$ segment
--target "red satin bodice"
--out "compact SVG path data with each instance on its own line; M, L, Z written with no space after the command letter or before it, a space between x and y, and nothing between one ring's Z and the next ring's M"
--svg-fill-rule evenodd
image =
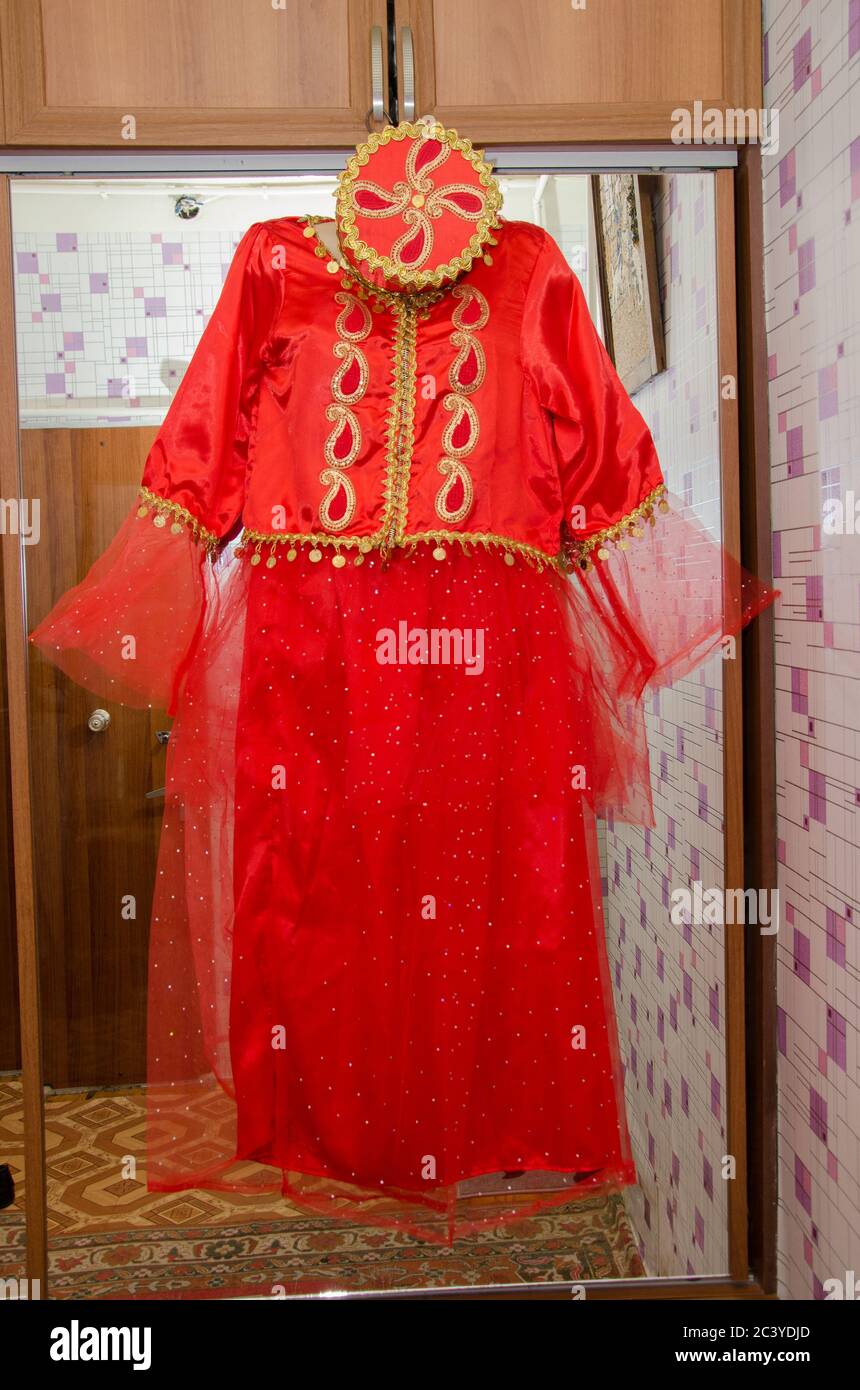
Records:
M621 385L591 320L580 286L551 237L530 223L504 223L489 265L482 262L447 292L412 296L368 290L332 260L309 222L285 218L254 225L240 241L220 299L147 461L143 484L155 497L185 510L212 539L227 536L242 520L250 553L277 560L303 553L341 564L378 548L391 551L427 541L441 560L449 544L464 540L544 563L560 564L563 521L577 548L629 516L663 481L649 431Z

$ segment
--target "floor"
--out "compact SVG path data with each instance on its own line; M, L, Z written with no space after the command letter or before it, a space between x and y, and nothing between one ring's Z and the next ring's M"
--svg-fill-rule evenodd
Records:
M646 1273L620 1195L581 1197L525 1219L484 1230L446 1245L421 1240L399 1231L300 1211L281 1198L194 1190L180 1194L148 1193L141 1175L119 1177L124 1157L143 1152L144 1099L141 1091L58 1094L46 1098L50 1251L50 1296L58 1298L205 1298L341 1290L389 1289L644 1277ZM16 1178L17 1204L0 1213L0 1277L23 1273L23 1179L20 1086L16 1078L0 1077L0 1161L9 1162ZM490 1196L475 1198L476 1203L493 1204Z

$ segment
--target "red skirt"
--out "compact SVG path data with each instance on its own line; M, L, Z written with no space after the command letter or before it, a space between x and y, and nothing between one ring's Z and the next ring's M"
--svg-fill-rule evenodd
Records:
M492 554L451 552L439 563L423 547L382 569L378 557L342 566L282 558L273 569L231 558L211 597L171 737L166 809L152 934L149 1010L149 1184L156 1189L215 1186L254 1192L275 1184L299 1204L447 1240L473 1227L636 1182L624 1113L623 1082L605 943L594 816L596 781L604 781L608 751L593 663L572 628L566 580ZM467 1179L515 1170L569 1174L573 1185L497 1199L485 1209L457 1189Z

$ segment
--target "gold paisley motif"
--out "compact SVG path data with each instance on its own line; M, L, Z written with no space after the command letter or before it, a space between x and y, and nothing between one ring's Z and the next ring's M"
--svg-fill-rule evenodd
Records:
M363 352L354 343L338 341L333 348L334 355L342 360L342 365L336 370L332 380L332 391L336 401L348 405L355 404L365 393L369 379L369 368ZM344 386L345 380L353 371L357 371L357 384L352 391L347 391Z
M443 406L453 416L443 431L442 445L446 456L436 465L446 480L436 495L435 508L437 515L447 524L457 524L468 516L474 501L474 488L471 474L463 461L474 449L480 437L480 421L476 408L469 398L483 383L486 373L486 360L484 351L476 335L489 321L489 305L484 295L472 286L455 286L452 292L457 304L452 312L453 331L450 336L451 344L459 350L447 373L451 391L444 397ZM451 507L452 496L458 488L463 492L459 504ZM462 372L468 368L468 378L463 380Z
M430 205L431 216L438 217L443 212L449 212L465 221L473 223L484 212L486 201L483 194L478 190L467 184L450 184L439 190L433 195ZM457 203L454 195L458 195L471 197L479 205L475 211L470 212Z
M354 515L356 507L356 498L355 491L349 478L340 468L331 467L323 470L320 474L320 482L329 489L320 505L320 517L327 530L338 533L349 525ZM342 491L344 495L343 514L335 518L331 516L331 509L335 500Z
M355 296L345 291L340 291L335 294L335 301L343 307L336 320L335 329L339 338L352 343L360 342L366 338L370 332L372 325L372 317L369 309L362 301ZM349 330L347 324L355 312L358 312L362 320L361 328Z
M383 207L373 208L365 205L356 197L356 205L362 216L370 218L381 218L401 214L409 206L411 191L407 184L401 180L394 183L392 190L388 190L373 180L362 180L354 186L354 194L370 193L382 203Z
M334 429L330 432L324 447L326 462L330 468L345 469L351 466L359 451L361 443L361 432L354 414L347 406L333 403L327 407L326 418L334 423ZM347 432L349 436L349 445L343 453L335 454L335 447Z
M445 453L460 460L473 450L480 434L480 424L476 409L467 397L456 392L450 392L443 399L443 407L454 414L444 431L442 441ZM469 420L469 432L465 443L459 445L455 442L465 417Z
M334 426L324 444L325 467L319 475L319 482L328 489L320 504L319 513L321 524L329 531L338 532L348 526L354 515L356 507L355 489L345 473L358 456L362 442L361 430L357 417L349 407L356 404L365 394L369 380L369 368L364 354L357 344L367 338L372 328L372 316L368 307L356 295L340 290L334 297L336 303L341 306L335 324L338 339L332 350L339 363L332 376L331 389L334 400L326 409L326 417ZM342 498L343 506L342 514L334 518L331 511L337 498ZM357 374L356 384L350 389L345 389L345 383Z
M452 320L456 328L471 332L479 331L485 327L489 319L489 307L487 299L480 290L470 285L459 285L452 288L452 297L459 301L452 313ZM474 304L478 305L478 317L464 323L464 318L472 309Z
M435 499L435 509L441 519L450 524L457 524L465 518L471 509L474 498L474 490L471 476L467 468L457 460L445 458L439 461L437 468L446 478ZM462 501L458 507L451 509L448 505L448 499L458 483L462 486Z
M449 369L448 378L452 391L472 395L483 383L486 372L486 362L483 350L475 337L469 332L458 330L451 335L452 344L459 349L456 358ZM460 380L460 374L466 364L474 355L475 367L471 379L465 382Z
M426 213L417 209L410 209L402 215L408 229L393 243L390 254L394 262L406 264L410 269L418 269L426 260L432 249L434 236L430 220ZM420 235L423 239L423 244L419 255L406 262L402 261L404 249Z
M435 137L429 136L418 140L412 144L408 152L406 162L407 177L411 185L426 193L432 188L432 184L428 176L442 165L448 157L451 151L451 147L445 144L440 143L436 154L429 159L423 159L425 153L428 146L427 141ZM420 170L418 166L419 156L423 157Z

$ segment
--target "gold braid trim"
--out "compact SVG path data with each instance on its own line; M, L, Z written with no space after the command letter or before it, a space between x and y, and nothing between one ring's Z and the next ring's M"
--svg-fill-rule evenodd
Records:
M643 534L642 523L655 524L654 510L657 505L662 512L669 512L669 504L665 495L667 490L664 484L660 484L651 491L638 506L612 525L583 540L576 540L569 532L563 542L563 556L568 570L592 568L592 553L596 550L598 559L608 559L611 552L606 548L608 544L617 544L620 549L628 549L630 538L640 538Z
M347 563L341 550L357 550L353 564L360 565L368 554L378 550L386 560L391 549L407 549L413 554L420 544L434 544L433 557L441 562L447 555L443 545L459 545L466 556L478 547L501 554L510 566L518 555L539 572L549 568L565 576L574 569L591 569L594 550L599 560L608 558L607 542L628 548L628 538L642 536L641 521L655 525L654 509L669 511L665 484L658 485L638 506L613 525L580 542L567 538L559 555L551 555L530 544L492 533L446 530L430 530L409 534L405 532L406 512L400 512L397 502L408 477L408 461L387 492L392 502L391 517L397 526L397 535L391 538L388 532L380 531L371 536L337 535L315 532L262 532L245 528L236 554L249 554L253 565L263 562L263 549L268 549L267 568L276 565L280 547L288 546L286 558L292 562L305 547L311 547L308 558L313 562L322 560L322 547L334 548L333 565L339 569ZM164 527L172 516L171 531L174 535L185 529L210 552L216 549L221 539L206 528L186 509L143 486L138 490L142 501L137 513L141 519L152 513L155 526Z
M190 531L194 539L202 543L208 551L214 550L219 543L219 538L205 527L186 509L179 504L164 498L142 485L138 491L142 501L136 516L143 518L154 512L152 519L155 526L162 528L167 525L168 518L173 518L170 528L172 534L177 534L183 530Z
M384 510L381 524L382 548L385 553L401 541L405 530L408 507L408 487L412 461L416 391L416 346L417 328L415 312L410 304L404 303L395 310L393 389L387 425L386 478L383 490Z
M242 534L238 554L250 554L251 564L262 564L264 550L269 549L266 566L271 569L277 563L279 547L288 546L286 559L292 562L307 545L311 547L308 557L315 564L323 558L322 547L332 547L335 552L331 564L340 569L348 562L340 550L357 550L352 563L360 566L368 554L379 551L386 558L388 549L380 532L366 537L332 535L325 533L265 533L247 529ZM440 562L448 556L443 544L459 544L464 554L471 555L476 547L503 554L507 564L512 565L519 554L528 564L541 571L547 568L566 575L567 569L561 556L552 556L529 544L490 533L433 530L411 534L404 534L394 541L393 548L413 553L420 544L434 544L433 557Z
M592 554L596 550L598 559L609 558L608 542L625 549L629 546L628 537L642 537L641 521L655 525L654 508L669 511L665 485L660 484L634 509L611 526L580 542L565 538L560 554L551 555L530 544L492 533L434 529L409 534L400 527L397 537L386 541L386 532L377 532L370 536L337 536L321 533L265 533L247 529L242 533L239 554L251 554L251 564L262 563L264 548L270 549L266 564L270 569L277 563L279 547L288 546L287 559L292 562L307 545L311 547L308 558L315 563L323 558L322 547L334 547L332 563L338 569L348 563L341 550L358 549L353 563L360 566L368 554L379 550L384 562L391 550L405 549L413 554L420 544L434 544L433 558L440 561L448 557L444 545L460 545L464 554L469 555L479 546L486 552L501 553L507 564L513 565L518 555L539 572L548 569L565 576L575 569L587 570L593 567Z
M507 564L513 564L516 556L520 555L533 567L541 571L545 568L555 569L564 574L559 556L552 556L529 544L491 533L445 530L432 530L405 536L402 543L414 551L420 543L437 543L433 553L435 559L444 559L446 554L441 543L460 544L464 554L471 555L473 547L481 547L486 551L502 551Z

